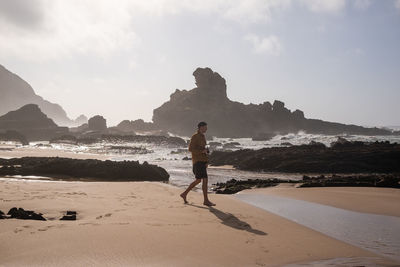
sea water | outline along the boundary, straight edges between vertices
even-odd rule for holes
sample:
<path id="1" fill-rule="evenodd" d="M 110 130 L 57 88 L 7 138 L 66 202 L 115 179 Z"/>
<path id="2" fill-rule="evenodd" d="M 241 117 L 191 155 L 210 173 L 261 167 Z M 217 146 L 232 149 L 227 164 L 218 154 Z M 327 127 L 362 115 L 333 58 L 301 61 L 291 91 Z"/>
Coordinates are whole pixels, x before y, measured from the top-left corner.
<path id="1" fill-rule="evenodd" d="M 168 145 L 159 145 L 146 143 L 130 142 L 116 142 L 112 143 L 103 141 L 98 143 L 81 145 L 49 143 L 50 142 L 31 142 L 28 147 L 38 149 L 52 149 L 78 153 L 91 153 L 105 155 L 110 159 L 115 161 L 132 160 L 142 162 L 147 161 L 148 163 L 157 165 L 163 167 L 170 175 L 170 184 L 182 187 L 186 186 L 193 181 L 192 164 L 191 160 L 184 160 L 185 156 L 190 158 L 190 154 L 185 148 Z M 316 134 L 308 134 L 304 132 L 298 132 L 285 135 L 278 135 L 267 141 L 254 141 L 250 138 L 215 138 L 211 141 L 223 144 L 235 142 L 240 144 L 228 150 L 249 149 L 259 149 L 269 147 L 278 147 L 285 143 L 289 142 L 294 145 L 308 144 L 312 141 L 323 143 L 328 146 L 333 142 L 337 140 L 337 136 Z M 238 180 L 275 178 L 284 179 L 300 180 L 305 173 L 265 173 L 237 170 L 230 168 L 214 168 L 211 166 L 208 170 L 210 188 L 213 183 L 224 182 L 233 178 Z M 400 143 L 400 136 L 373 136 L 351 135 L 346 135 L 341 137 L 343 137 L 350 141 L 364 141 L 368 142 L 383 141 L 388 141 L 392 143 Z M 142 150 L 119 150 L 111 149 L 112 145 L 127 146 L 131 146 L 137 148 L 142 148 Z M 222 150 L 223 146 L 218 146 L 212 149 Z M 10 141 L 6 144 L 10 148 Z M 189 140 L 187 136 L 182 139 Z M 306 175 L 317 175 L 310 173 Z"/>

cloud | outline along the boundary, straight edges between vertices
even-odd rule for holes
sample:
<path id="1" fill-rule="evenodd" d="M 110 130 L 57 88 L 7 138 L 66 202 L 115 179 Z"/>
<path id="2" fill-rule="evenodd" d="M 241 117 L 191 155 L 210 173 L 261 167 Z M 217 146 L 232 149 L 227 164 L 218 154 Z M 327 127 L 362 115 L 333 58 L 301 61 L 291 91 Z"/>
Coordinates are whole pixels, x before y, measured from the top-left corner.
<path id="1" fill-rule="evenodd" d="M 394 2 L 396 8 L 399 9 L 400 9 L 400 0 L 395 0 L 395 4 Z"/>
<path id="2" fill-rule="evenodd" d="M 137 0 L 121 0 L 117 2 L 110 0 L 54 0 L 0 0 L 0 59 L 9 58 L 14 58 L 31 61 L 43 61 L 64 59 L 76 56 L 91 55 L 102 58 L 107 58 L 118 52 L 130 50 L 141 43 L 140 38 L 135 31 L 132 20 L 139 17 L 148 18 L 159 17 L 182 14 L 189 12 L 198 14 L 215 15 L 223 20 L 243 24 L 263 22 L 270 21 L 273 12 L 290 6 L 292 0 L 153 0 L 149 1 Z"/>
<path id="3" fill-rule="evenodd" d="M 318 13 L 337 13 L 342 10 L 345 6 L 347 1 L 343 0 L 300 0 L 300 2 L 310 10 L 313 12 Z"/>
<path id="4" fill-rule="evenodd" d="M 133 50 L 143 44 L 137 33 L 133 21 L 150 20 L 167 16 L 174 16 L 190 13 L 217 17 L 223 25 L 231 25 L 240 24 L 246 26 L 250 24 L 261 24 L 271 22 L 275 14 L 287 9 L 295 7 L 294 2 L 314 12 L 329 13 L 337 13 L 345 7 L 345 0 L 194 0 L 120 0 L 116 1 L 110 0 L 0 0 L 0 59 L 11 58 L 32 61 L 42 61 L 57 60 L 79 56 L 93 56 L 101 58 L 107 58 L 121 52 Z M 252 43 L 256 52 L 277 55 L 281 53 L 282 47 L 277 37 L 273 36 L 262 38 L 255 36 L 247 36 L 247 40 Z M 370 0 L 357 0 L 361 6 Z"/>
<path id="5" fill-rule="evenodd" d="M 38 26 L 42 23 L 44 14 L 43 13 L 42 2 L 37 0 L 26 1 L 24 0 L 14 0 L 12 1 L 0 1 L 0 20 L 4 23 L 10 24 L 19 27 L 33 28 Z"/>
<path id="6" fill-rule="evenodd" d="M 103 0 L 94 2 L 87 0 L 71 0 L 67 1 L 47 0 L 42 0 L 38 6 L 32 5 L 28 5 L 23 9 L 19 9 L 18 14 L 22 17 L 27 14 L 41 14 L 41 18 L 32 16 L 32 21 L 40 21 L 40 24 L 32 30 L 27 23 L 17 23 L 17 19 L 4 21 L 0 26 L 0 58 L 4 57 L 21 58 L 26 60 L 39 61 L 56 59 L 68 57 L 75 55 L 93 55 L 101 57 L 106 57 L 116 51 L 130 49 L 138 38 L 130 25 L 131 21 L 131 16 L 125 8 L 125 5 L 115 5 L 111 1 Z M 4 0 L 9 3 L 13 1 Z M 24 1 L 25 4 L 31 1 Z"/>
<path id="7" fill-rule="evenodd" d="M 253 34 L 249 34 L 244 37 L 245 40 L 249 42 L 253 45 L 254 52 L 258 54 L 263 54 L 277 56 L 281 54 L 283 48 L 279 40 L 275 35 L 271 35 L 267 37 L 263 37 L 261 38 L 258 36 Z"/>

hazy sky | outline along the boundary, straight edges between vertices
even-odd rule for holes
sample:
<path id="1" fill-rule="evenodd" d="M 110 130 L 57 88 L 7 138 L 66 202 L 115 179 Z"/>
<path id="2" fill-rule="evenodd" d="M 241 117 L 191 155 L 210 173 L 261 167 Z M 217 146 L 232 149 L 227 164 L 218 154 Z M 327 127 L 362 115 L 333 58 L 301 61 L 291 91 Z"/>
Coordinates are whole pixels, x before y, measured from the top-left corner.
<path id="1" fill-rule="evenodd" d="M 198 67 L 210 67 L 226 78 L 229 99 L 246 103 L 260 103 L 277 99 L 283 101 L 290 110 L 301 109 L 308 118 L 319 118 L 324 120 L 365 125 L 400 125 L 400 0 L 198 0 L 150 0 L 134 1 L 90 0 L 0 0 L 0 63 L 29 82 L 38 94 L 51 101 L 62 105 L 70 117 L 74 118 L 82 113 L 88 116 L 103 115 L 112 126 L 124 119 L 151 119 L 153 109 L 169 99 L 169 95 L 176 89 L 190 89 L 195 87 L 192 72 Z"/>

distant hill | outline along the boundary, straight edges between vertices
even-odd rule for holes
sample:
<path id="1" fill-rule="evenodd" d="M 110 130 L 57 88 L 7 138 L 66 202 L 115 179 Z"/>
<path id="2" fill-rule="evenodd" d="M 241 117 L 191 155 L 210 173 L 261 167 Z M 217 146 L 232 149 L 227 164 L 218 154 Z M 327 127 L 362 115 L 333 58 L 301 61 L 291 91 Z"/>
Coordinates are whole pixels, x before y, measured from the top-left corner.
<path id="1" fill-rule="evenodd" d="M 0 65 L 0 116 L 10 111 L 15 110 L 27 104 L 37 104 L 43 112 L 56 122 L 58 125 L 65 126 L 70 126 L 84 123 L 86 117 L 79 117 L 79 122 L 69 119 L 64 109 L 60 105 L 50 102 L 37 95 L 29 84 L 17 75 L 7 70 L 4 66 Z"/>
<path id="2" fill-rule="evenodd" d="M 67 127 L 60 127 L 44 114 L 36 104 L 28 104 L 15 111 L 11 111 L 0 117 L 0 132 L 15 131 L 21 134 L 26 137 L 29 141 L 44 140 L 49 140 L 58 136 L 66 134 L 69 132 Z"/>
<path id="3" fill-rule="evenodd" d="M 309 133 L 330 134 L 334 135 L 341 134 L 382 135 L 392 134 L 391 130 L 375 128 L 367 128 L 359 126 L 330 122 L 314 119 L 305 118 L 303 111 L 299 110 L 291 111 L 285 107 L 283 102 L 275 100 L 272 105 L 269 101 L 261 104 L 245 104 L 230 100 L 227 96 L 227 89 L 225 79 L 209 68 L 197 68 L 193 74 L 195 78 L 197 87 L 190 90 L 177 90 L 170 96 L 170 100 L 165 103 L 153 111 L 153 122 L 155 127 L 167 131 L 181 135 L 190 136 L 195 130 L 197 122 L 202 121 L 209 123 L 209 135 L 220 137 L 254 137 L 260 139 L 267 138 L 279 133 L 282 134 L 303 130 Z"/>

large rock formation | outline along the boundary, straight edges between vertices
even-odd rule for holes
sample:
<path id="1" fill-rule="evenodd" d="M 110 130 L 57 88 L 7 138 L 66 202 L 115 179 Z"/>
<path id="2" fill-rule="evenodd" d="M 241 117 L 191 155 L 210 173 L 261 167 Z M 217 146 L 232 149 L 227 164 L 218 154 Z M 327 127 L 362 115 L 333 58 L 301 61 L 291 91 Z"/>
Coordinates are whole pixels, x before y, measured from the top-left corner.
<path id="1" fill-rule="evenodd" d="M 88 121 L 88 126 L 89 130 L 94 131 L 103 131 L 107 130 L 107 128 L 106 119 L 103 117 L 99 115 L 95 115 L 97 116 L 91 117 Z"/>
<path id="2" fill-rule="evenodd" d="M 295 132 L 300 130 L 304 130 L 310 133 L 337 134 L 346 133 L 351 134 L 380 135 L 391 134 L 391 131 L 377 128 L 366 128 L 358 126 L 327 122 L 319 120 L 310 119 L 306 119 L 303 112 L 299 110 L 291 111 L 285 107 L 283 102 L 275 100 L 272 105 L 269 101 L 261 104 L 250 104 L 246 105 L 242 103 L 231 101 L 227 96 L 227 89 L 225 79 L 209 68 L 197 68 L 193 74 L 194 75 L 197 87 L 191 90 L 177 90 L 170 96 L 170 100 L 154 110 L 153 115 L 153 121 L 156 127 L 171 132 L 188 136 L 194 132 L 197 122 L 202 121 L 207 121 L 209 125 L 209 134 L 214 136 L 223 137 L 251 137 L 264 136 L 269 134 Z"/>
<path id="3" fill-rule="evenodd" d="M 124 120 L 117 125 L 116 128 L 121 131 L 124 132 L 132 132 L 141 131 L 146 132 L 144 131 L 149 131 L 158 130 L 152 122 L 145 122 L 145 121 L 141 119 L 138 119 L 133 121 L 128 120 Z"/>
<path id="4" fill-rule="evenodd" d="M 40 140 L 49 140 L 52 138 L 68 133 L 68 127 L 59 127 L 49 118 L 41 111 L 38 105 L 32 104 L 28 104 L 15 111 L 11 111 L 4 115 L 0 117 L 0 132 L 6 132 L 15 131 L 25 136 L 29 141 Z"/>
<path id="5" fill-rule="evenodd" d="M 31 86 L 25 81 L 17 75 L 7 70 L 4 66 L 0 65 L 0 116 L 8 112 L 19 108 L 27 104 L 33 103 L 38 105 L 42 111 L 46 114 L 52 119 L 59 125 L 67 126 L 71 125 L 75 125 L 76 123 L 68 118 L 66 113 L 60 105 L 52 103 L 44 99 L 40 96 L 36 94 Z"/>

